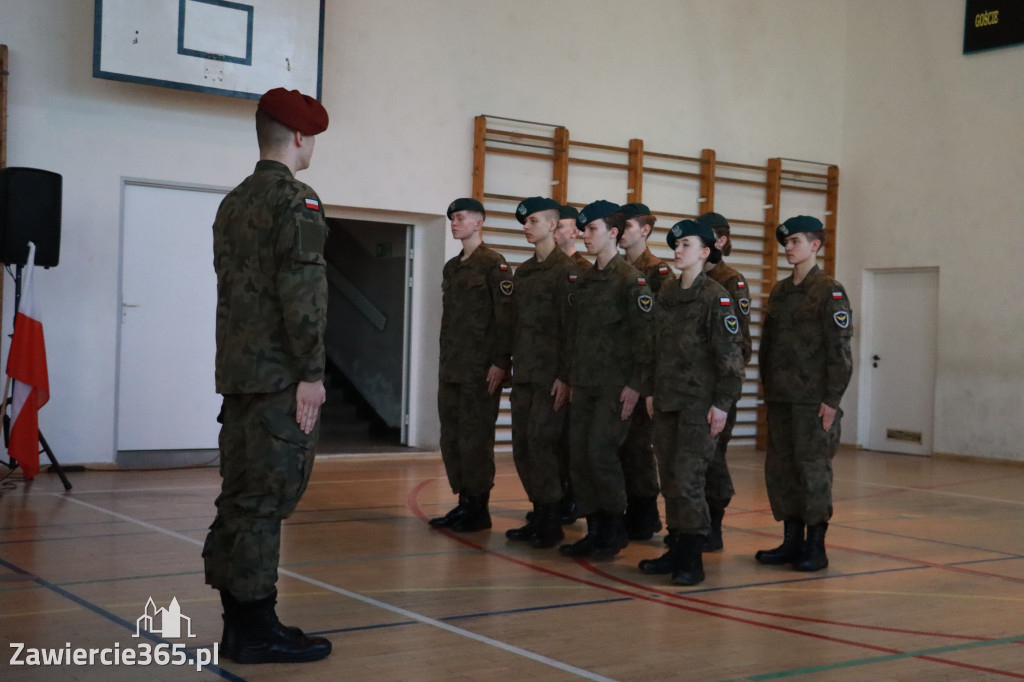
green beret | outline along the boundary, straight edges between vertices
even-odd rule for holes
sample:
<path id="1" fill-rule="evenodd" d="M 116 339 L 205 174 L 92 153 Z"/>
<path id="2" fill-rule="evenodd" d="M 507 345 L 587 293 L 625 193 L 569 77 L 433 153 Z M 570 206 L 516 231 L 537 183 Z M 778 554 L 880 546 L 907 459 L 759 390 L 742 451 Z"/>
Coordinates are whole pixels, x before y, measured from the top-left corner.
<path id="1" fill-rule="evenodd" d="M 561 206 L 553 199 L 537 196 L 524 199 L 520 202 L 515 212 L 516 218 L 521 224 L 525 224 L 527 218 L 534 213 L 541 211 L 550 210 L 561 211 Z"/>
<path id="2" fill-rule="evenodd" d="M 621 206 L 621 211 L 626 219 L 636 218 L 638 216 L 651 215 L 651 211 L 644 203 L 629 203 Z"/>
<path id="3" fill-rule="evenodd" d="M 472 198 L 458 198 L 449 205 L 447 211 L 447 216 L 450 220 L 454 212 L 463 211 L 473 211 L 481 213 L 486 219 L 486 213 L 482 204 L 478 201 Z"/>
<path id="4" fill-rule="evenodd" d="M 317 135 L 328 128 L 329 119 L 327 111 L 319 101 L 296 90 L 288 90 L 279 87 L 267 91 L 260 99 L 258 103 L 258 109 L 263 111 L 272 118 L 291 129 L 309 136 Z"/>
<path id="5" fill-rule="evenodd" d="M 561 205 L 560 208 L 560 219 L 571 219 L 575 220 L 579 216 L 579 211 L 575 207 L 567 205 Z"/>
<path id="6" fill-rule="evenodd" d="M 604 200 L 598 200 L 587 205 L 577 216 L 577 227 L 582 230 L 590 222 L 607 217 L 615 213 L 620 212 L 621 208 L 618 204 Z"/>
<path id="7" fill-rule="evenodd" d="M 713 229 L 718 229 L 727 234 L 730 232 L 730 225 L 725 217 L 718 213 L 712 212 L 708 212 L 699 216 L 696 220 L 701 223 Z"/>
<path id="8" fill-rule="evenodd" d="M 707 243 L 714 244 L 717 239 L 711 227 L 695 220 L 686 219 L 676 223 L 669 231 L 666 238 L 667 243 L 670 249 L 674 251 L 677 241 L 687 236 L 695 236 L 699 237 Z"/>
<path id="9" fill-rule="evenodd" d="M 781 224 L 776 231 L 776 235 L 777 241 L 784 246 L 786 238 L 793 234 L 801 232 L 823 232 L 823 225 L 821 221 L 811 216 L 801 216 L 803 215 L 790 218 Z"/>

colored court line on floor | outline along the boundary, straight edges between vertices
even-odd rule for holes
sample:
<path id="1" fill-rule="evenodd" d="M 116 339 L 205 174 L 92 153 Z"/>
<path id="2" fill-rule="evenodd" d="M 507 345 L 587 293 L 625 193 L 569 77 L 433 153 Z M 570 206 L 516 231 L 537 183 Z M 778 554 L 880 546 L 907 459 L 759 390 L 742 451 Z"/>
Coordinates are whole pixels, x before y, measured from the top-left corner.
<path id="1" fill-rule="evenodd" d="M 442 630 L 476 641 L 547 666 L 555 668 L 579 677 L 597 682 L 615 682 L 611 679 L 597 674 L 495 639 L 481 635 L 382 601 L 285 569 L 279 569 L 279 575 L 284 575 L 331 592 Z M 94 510 L 175 538 L 194 545 L 202 546 L 203 542 L 198 540 L 103 507 L 69 497 L 65 500 Z M 60 497 L 60 492 L 52 494 Z"/>
<path id="2" fill-rule="evenodd" d="M 130 632 L 136 631 L 137 626 L 105 609 L 15 565 L 0 558 L 0 565 L 16 573 L 26 576 L 41 586 L 119 626 Z M 243 678 L 238 677 L 229 671 L 212 664 L 206 664 L 203 668 L 233 682 L 245 682 Z M 158 644 L 166 644 L 171 645 L 172 643 L 143 629 L 139 634 L 140 638 L 144 638 Z M 187 647 L 184 651 L 188 652 L 195 649 L 195 647 Z"/>
<path id="3" fill-rule="evenodd" d="M 979 642 L 946 646 L 907 652 L 899 654 L 866 658 L 830 664 L 748 676 L 743 679 L 751 682 L 756 681 L 779 679 L 802 675 L 806 675 L 887 662 L 910 658 L 919 658 L 925 660 L 933 660 L 932 656 L 939 654 L 962 651 L 984 647 L 998 646 L 1024 642 L 1024 636 L 1019 636 Z M 978 667 L 979 670 L 1024 680 L 1024 675 L 1010 672 Z"/>
<path id="4" fill-rule="evenodd" d="M 653 594 L 639 594 L 623 589 L 586 580 L 522 560 L 485 547 L 455 533 L 443 529 L 435 531 L 463 544 L 480 549 L 488 554 L 542 573 L 585 584 L 604 590 L 625 595 L 631 595 L 635 598 L 680 609 L 768 629 L 877 651 L 892 655 L 904 655 L 900 650 L 806 631 L 715 612 L 674 601 L 658 598 L 662 596 L 672 599 L 681 598 L 678 594 L 627 581 L 599 570 L 581 559 L 576 560 L 578 564 L 607 579 Z M 428 520 L 418 504 L 418 494 L 427 485 L 439 479 L 428 479 L 413 487 L 407 498 L 407 504 L 414 515 L 424 521 Z M 987 668 L 943 659 L 919 656 L 923 659 L 948 665 L 1013 677 L 1019 677 L 1014 673 Z M 854 625 L 835 621 L 820 621 L 837 626 L 857 627 L 878 631 L 887 631 L 884 627 Z M 761 615 L 786 618 L 787 614 L 750 610 Z M 745 610 L 741 607 L 727 607 L 711 602 L 703 602 L 717 608 L 730 608 Z M 938 637 L 945 636 L 939 633 L 917 633 Z"/>

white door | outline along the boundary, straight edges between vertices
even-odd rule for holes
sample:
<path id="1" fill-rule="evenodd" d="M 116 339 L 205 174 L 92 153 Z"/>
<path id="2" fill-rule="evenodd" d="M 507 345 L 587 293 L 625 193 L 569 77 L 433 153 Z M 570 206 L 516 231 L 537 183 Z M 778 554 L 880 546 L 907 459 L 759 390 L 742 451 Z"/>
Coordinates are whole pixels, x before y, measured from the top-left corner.
<path id="1" fill-rule="evenodd" d="M 224 191 L 126 183 L 124 187 L 121 304 L 118 376 L 117 450 L 217 449 L 219 398 L 215 391 L 214 375 L 215 337 L 216 279 L 212 263 L 212 224 Z"/>
<path id="2" fill-rule="evenodd" d="M 868 274 L 871 300 L 864 360 L 867 364 L 870 389 L 868 448 L 874 450 L 921 455 L 931 455 L 933 438 L 934 394 L 937 345 L 938 270 L 878 271 Z"/>

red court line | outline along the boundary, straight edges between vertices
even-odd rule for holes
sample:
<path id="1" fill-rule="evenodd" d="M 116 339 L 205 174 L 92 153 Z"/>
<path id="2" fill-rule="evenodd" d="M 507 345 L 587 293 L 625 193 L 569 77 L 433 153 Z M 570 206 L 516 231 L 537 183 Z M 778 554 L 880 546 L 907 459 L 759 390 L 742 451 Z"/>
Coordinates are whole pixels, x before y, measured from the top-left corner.
<path id="1" fill-rule="evenodd" d="M 907 652 L 896 649 L 804 631 L 779 625 L 724 614 L 654 597 L 576 577 L 493 550 L 453 532 L 437 529 L 433 530 L 467 546 L 487 554 L 542 573 L 617 594 L 691 612 L 778 631 L 891 654 L 906 654 Z M 1023 675 L 925 655 L 914 656 L 923 660 L 1022 679 Z M 576 560 L 584 569 L 633 588 L 673 597 L 677 595 L 644 585 L 621 580 L 596 569 L 584 560 Z M 407 497 L 407 506 L 416 517 L 424 521 L 429 520 L 418 504 L 418 495 L 423 488 L 437 479 L 428 479 L 415 486 Z M 905 632 L 899 630 L 822 620 L 817 622 L 839 626 L 857 627 L 879 631 Z M 963 636 L 934 633 L 922 633 L 908 632 L 925 636 L 959 638 Z M 752 613 L 783 618 L 788 615 L 749 609 Z M 716 608 L 735 608 L 743 611 L 742 607 L 728 607 L 700 600 L 701 604 L 710 604 Z M 992 639 L 981 638 L 980 642 Z"/>

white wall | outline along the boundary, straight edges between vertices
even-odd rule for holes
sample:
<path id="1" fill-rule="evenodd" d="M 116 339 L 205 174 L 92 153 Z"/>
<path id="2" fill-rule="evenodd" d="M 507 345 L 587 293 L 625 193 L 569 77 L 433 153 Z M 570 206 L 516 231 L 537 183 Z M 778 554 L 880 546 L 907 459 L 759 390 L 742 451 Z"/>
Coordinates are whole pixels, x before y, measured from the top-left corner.
<path id="1" fill-rule="evenodd" d="M 846 86 L 841 164 L 839 275 L 853 298 L 859 297 L 864 269 L 938 266 L 940 278 L 934 448 L 941 453 L 1024 460 L 1024 313 L 1021 256 L 1024 252 L 1024 92 L 1024 45 L 967 56 L 962 55 L 964 4 L 961 0 L 859 0 L 848 3 Z M 856 404 L 854 391 L 843 404 Z"/>
<path id="2" fill-rule="evenodd" d="M 844 101 L 847 14 L 845 2 L 712 0 L 619 2 L 615 0 L 327 0 L 324 99 L 333 121 L 319 141 L 313 167 L 302 175 L 333 206 L 440 215 L 452 198 L 470 192 L 472 116 L 484 113 L 567 125 L 576 139 L 617 144 L 639 136 L 650 149 L 691 155 L 711 146 L 723 159 L 759 163 L 774 155 L 842 162 L 841 123 L 851 103 Z M 8 164 L 50 169 L 64 175 L 64 226 L 60 267 L 37 276 L 38 298 L 45 309 L 52 401 L 41 414 L 41 426 L 64 463 L 112 461 L 119 266 L 119 190 L 122 176 L 208 185 L 234 185 L 250 171 L 255 158 L 251 101 L 93 79 L 91 73 L 93 3 L 83 0 L 0 0 L 0 41 L 11 46 Z M 436 368 L 436 342 L 430 339 L 439 316 L 439 295 L 423 293 L 417 379 L 420 393 L 427 397 Z M 459 249 L 446 234 L 444 248 L 422 267 L 435 267 Z M 847 257 L 840 271 L 854 269 Z"/>

